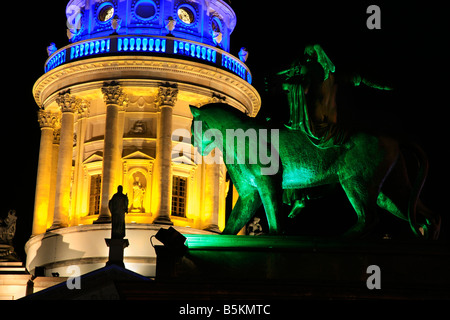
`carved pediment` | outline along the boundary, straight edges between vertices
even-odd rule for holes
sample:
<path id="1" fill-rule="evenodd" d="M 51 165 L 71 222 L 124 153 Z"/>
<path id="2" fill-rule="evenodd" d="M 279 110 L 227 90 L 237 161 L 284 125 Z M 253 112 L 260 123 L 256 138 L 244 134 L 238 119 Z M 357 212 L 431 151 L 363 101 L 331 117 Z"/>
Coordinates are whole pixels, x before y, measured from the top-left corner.
<path id="1" fill-rule="evenodd" d="M 188 157 L 187 157 L 184 155 L 176 157 L 172 157 L 172 162 L 178 164 L 182 164 L 191 165 L 195 166 L 196 165 L 194 161 Z"/>
<path id="2" fill-rule="evenodd" d="M 123 157 L 124 160 L 129 159 L 133 159 L 150 160 L 155 160 L 152 157 L 140 151 L 135 151 Z"/>
<path id="3" fill-rule="evenodd" d="M 83 163 L 86 164 L 101 161 L 103 161 L 103 152 L 99 151 L 98 151 L 94 153 L 90 155 L 90 156 L 85 159 Z"/>

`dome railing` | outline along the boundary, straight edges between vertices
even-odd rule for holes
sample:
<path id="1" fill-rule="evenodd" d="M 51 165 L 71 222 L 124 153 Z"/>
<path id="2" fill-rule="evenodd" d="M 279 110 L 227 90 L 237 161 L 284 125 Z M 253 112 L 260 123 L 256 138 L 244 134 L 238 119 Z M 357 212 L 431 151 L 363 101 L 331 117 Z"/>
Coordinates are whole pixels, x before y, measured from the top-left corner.
<path id="1" fill-rule="evenodd" d="M 154 56 L 164 56 L 202 62 L 231 72 L 240 77 L 251 84 L 252 78 L 250 71 L 244 63 L 232 55 L 218 48 L 201 43 L 185 39 L 171 37 L 157 36 L 119 35 L 91 39 L 70 44 L 54 52 L 48 59 L 45 64 L 45 71 L 46 73 L 62 65 L 72 62 L 97 56 L 110 56 L 135 54 Z"/>

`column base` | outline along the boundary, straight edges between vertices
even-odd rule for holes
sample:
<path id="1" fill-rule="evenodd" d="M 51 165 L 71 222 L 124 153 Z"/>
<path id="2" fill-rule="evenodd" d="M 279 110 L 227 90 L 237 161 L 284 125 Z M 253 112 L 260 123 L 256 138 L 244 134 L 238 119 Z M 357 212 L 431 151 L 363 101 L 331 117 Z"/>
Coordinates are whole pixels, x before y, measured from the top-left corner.
<path id="1" fill-rule="evenodd" d="M 49 228 L 45 231 L 47 232 L 62 228 L 64 228 L 68 227 L 68 224 L 62 223 L 58 223 L 54 224 Z"/>
<path id="2" fill-rule="evenodd" d="M 173 224 L 169 217 L 165 216 L 159 216 L 154 219 L 153 224 L 170 225 L 172 226 Z"/>
<path id="3" fill-rule="evenodd" d="M 216 224 L 211 224 L 209 225 L 205 228 L 203 230 L 212 232 L 216 233 L 221 234 L 221 232 L 219 228 Z"/>
<path id="4" fill-rule="evenodd" d="M 124 255 L 124 249 L 129 246 L 129 242 L 128 239 L 109 239 L 105 239 L 106 244 L 109 248 L 109 258 L 106 264 L 106 266 L 112 265 L 116 265 L 125 268 L 124 261 L 123 263 Z"/>
<path id="5" fill-rule="evenodd" d="M 97 220 L 94 221 L 93 224 L 104 224 L 111 223 L 112 221 L 110 216 L 102 216 L 100 215 Z"/>

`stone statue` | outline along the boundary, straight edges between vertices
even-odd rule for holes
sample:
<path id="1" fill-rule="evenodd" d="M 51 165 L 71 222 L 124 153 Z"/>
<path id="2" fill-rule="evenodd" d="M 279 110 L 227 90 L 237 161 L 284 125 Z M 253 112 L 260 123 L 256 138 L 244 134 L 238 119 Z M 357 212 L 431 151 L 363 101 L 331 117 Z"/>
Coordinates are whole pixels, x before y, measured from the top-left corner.
<path id="1" fill-rule="evenodd" d="M 113 196 L 109 202 L 108 206 L 111 213 L 112 219 L 112 224 L 111 239 L 123 239 L 125 236 L 125 213 L 128 213 L 128 196 L 123 194 L 123 187 L 118 185 L 117 192 Z"/>
<path id="2" fill-rule="evenodd" d="M 174 30 L 177 23 L 177 21 L 171 16 L 170 15 L 166 21 L 165 19 L 165 27 L 168 32 L 167 36 L 173 36 L 172 33 L 173 29 Z"/>
<path id="3" fill-rule="evenodd" d="M 111 26 L 114 31 L 112 34 L 113 35 L 118 35 L 118 32 L 121 27 L 122 21 L 122 20 L 117 14 L 112 18 L 111 22 Z"/>
<path id="4" fill-rule="evenodd" d="M 131 210 L 133 212 L 143 212 L 143 200 L 145 192 L 145 188 L 139 180 L 140 180 L 139 176 L 135 176 L 135 180 L 133 183 L 133 198 Z"/>
<path id="5" fill-rule="evenodd" d="M 52 42 L 47 48 L 47 52 L 48 56 L 50 56 L 58 50 L 55 44 L 55 43 Z"/>
<path id="6" fill-rule="evenodd" d="M 16 229 L 16 223 L 17 219 L 15 210 L 9 210 L 8 215 L 4 220 L 0 219 L 0 244 L 12 245 L 12 241 L 15 235 Z"/>
<path id="7" fill-rule="evenodd" d="M 420 164 L 420 170 L 414 182 L 410 183 L 407 174 L 406 159 L 400 150 L 400 142 L 385 136 L 379 136 L 363 133 L 356 133 L 348 137 L 345 142 L 328 148 L 322 148 L 317 146 L 311 136 L 300 130 L 283 127 L 278 130 L 268 130 L 268 123 L 247 116 L 226 104 L 220 103 L 204 105 L 200 108 L 190 107 L 196 123 L 202 123 L 201 129 L 197 125 L 193 125 L 193 144 L 204 157 L 215 147 L 222 151 L 229 174 L 239 194 L 239 198 L 227 222 L 223 234 L 235 234 L 251 220 L 259 207 L 263 204 L 271 234 L 283 233 L 282 224 L 283 219 L 281 209 L 283 194 L 282 190 L 303 189 L 340 183 L 357 215 L 357 223 L 344 235 L 354 237 L 367 234 L 378 221 L 376 210 L 377 205 L 409 223 L 414 234 L 419 237 L 434 239 L 438 238 L 440 227 L 440 216 L 432 212 L 421 203 L 419 197 L 427 172 L 427 158 L 418 146 L 402 144 L 415 154 Z M 283 169 L 272 175 L 261 173 L 264 165 L 260 154 L 258 161 L 249 161 L 250 151 L 259 145 L 259 155 L 263 147 L 273 155 L 278 154 Z M 246 147 L 243 152 L 234 141 L 236 137 L 232 135 L 233 142 L 227 144 L 227 132 L 239 130 L 255 132 L 255 135 L 246 135 L 241 143 Z M 237 159 L 244 156 L 246 161 L 230 162 L 227 159 Z M 268 138 L 267 131 L 272 132 Z"/>
<path id="8" fill-rule="evenodd" d="M 212 37 L 214 42 L 217 47 L 220 47 L 222 42 L 223 36 L 222 32 L 219 30 L 213 30 L 212 33 Z"/>
<path id="9" fill-rule="evenodd" d="M 239 58 L 242 62 L 246 63 L 247 59 L 248 61 L 248 56 L 249 54 L 246 48 L 244 47 L 242 47 L 239 52 Z"/>

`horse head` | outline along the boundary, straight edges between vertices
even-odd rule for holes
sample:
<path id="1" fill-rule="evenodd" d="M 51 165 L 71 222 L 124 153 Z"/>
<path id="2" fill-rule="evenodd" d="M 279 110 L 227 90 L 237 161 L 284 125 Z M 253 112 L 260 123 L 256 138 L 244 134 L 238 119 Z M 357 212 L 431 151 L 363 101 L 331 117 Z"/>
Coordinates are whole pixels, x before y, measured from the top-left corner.
<path id="1" fill-rule="evenodd" d="M 211 104 L 198 108 L 194 106 L 190 106 L 190 109 L 193 116 L 193 123 L 191 127 L 192 139 L 194 145 L 202 156 L 207 156 L 215 147 L 222 151 L 224 144 L 225 131 L 229 126 L 231 121 L 233 121 L 232 111 L 227 110 L 231 108 L 229 105 L 219 103 L 217 104 Z"/>

